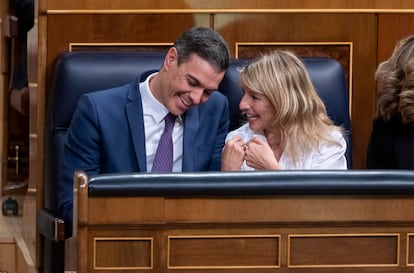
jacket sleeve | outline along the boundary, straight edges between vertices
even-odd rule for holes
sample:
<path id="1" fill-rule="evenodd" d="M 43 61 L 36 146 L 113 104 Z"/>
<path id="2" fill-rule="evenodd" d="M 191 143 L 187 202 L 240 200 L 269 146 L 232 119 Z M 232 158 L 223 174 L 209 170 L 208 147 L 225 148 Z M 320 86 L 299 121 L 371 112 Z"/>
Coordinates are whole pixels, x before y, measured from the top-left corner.
<path id="1" fill-rule="evenodd" d="M 75 170 L 83 170 L 89 175 L 97 174 L 100 170 L 100 137 L 98 132 L 98 128 L 96 120 L 95 108 L 89 95 L 83 95 L 79 101 L 78 106 L 72 119 L 70 127 L 67 133 L 63 154 L 62 163 L 59 176 L 59 208 L 60 216 L 65 220 L 66 226 L 66 230 L 71 231 L 72 226 L 73 208 L 73 178 Z"/>

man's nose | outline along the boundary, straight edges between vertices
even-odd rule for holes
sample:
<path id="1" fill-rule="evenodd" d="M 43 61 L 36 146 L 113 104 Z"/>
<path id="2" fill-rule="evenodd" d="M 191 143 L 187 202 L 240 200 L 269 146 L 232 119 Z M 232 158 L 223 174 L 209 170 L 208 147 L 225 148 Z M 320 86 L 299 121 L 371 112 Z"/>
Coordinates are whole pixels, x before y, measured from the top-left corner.
<path id="1" fill-rule="evenodd" d="M 202 88 L 194 88 L 190 95 L 191 99 L 193 104 L 197 105 L 202 103 L 206 101 L 205 100 L 206 97 L 204 93 L 204 89 Z"/>

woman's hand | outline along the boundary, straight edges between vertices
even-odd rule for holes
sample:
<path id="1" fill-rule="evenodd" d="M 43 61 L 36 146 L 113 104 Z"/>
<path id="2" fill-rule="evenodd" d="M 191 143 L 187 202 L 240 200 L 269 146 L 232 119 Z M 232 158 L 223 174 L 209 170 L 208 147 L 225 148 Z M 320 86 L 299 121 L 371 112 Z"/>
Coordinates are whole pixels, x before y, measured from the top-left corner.
<path id="1" fill-rule="evenodd" d="M 258 137 L 253 137 L 246 145 L 247 148 L 245 152 L 245 156 L 246 164 L 251 167 L 257 170 L 276 170 L 280 169 L 279 163 L 275 156 L 273 151 L 267 142 L 264 141 Z"/>
<path id="2" fill-rule="evenodd" d="M 231 139 L 227 141 L 227 142 L 224 146 L 222 152 L 222 163 L 221 170 L 224 171 L 236 171 L 240 170 L 245 156 L 245 144 L 243 140 L 240 136 L 236 136 Z"/>

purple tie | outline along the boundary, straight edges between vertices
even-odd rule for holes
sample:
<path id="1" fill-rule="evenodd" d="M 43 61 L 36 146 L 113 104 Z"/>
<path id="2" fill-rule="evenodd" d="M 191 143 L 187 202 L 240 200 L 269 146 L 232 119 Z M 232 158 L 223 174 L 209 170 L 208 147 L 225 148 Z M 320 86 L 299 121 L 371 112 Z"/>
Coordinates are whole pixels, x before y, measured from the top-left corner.
<path id="1" fill-rule="evenodd" d="M 164 118 L 165 122 L 165 128 L 163 133 L 161 136 L 156 153 L 154 159 L 152 168 L 152 172 L 171 172 L 173 163 L 173 150 L 172 133 L 176 117 L 170 113 Z"/>

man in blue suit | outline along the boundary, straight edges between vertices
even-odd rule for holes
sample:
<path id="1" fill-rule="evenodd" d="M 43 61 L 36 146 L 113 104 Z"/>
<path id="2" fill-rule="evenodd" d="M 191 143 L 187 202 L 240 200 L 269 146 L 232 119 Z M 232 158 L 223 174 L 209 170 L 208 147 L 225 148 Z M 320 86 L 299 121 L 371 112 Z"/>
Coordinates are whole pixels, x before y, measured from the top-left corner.
<path id="1" fill-rule="evenodd" d="M 177 117 L 172 131 L 173 147 L 173 172 L 206 171 L 220 171 L 220 166 L 222 149 L 229 125 L 229 111 L 227 98 L 218 92 L 214 92 L 218 87 L 229 65 L 229 51 L 226 43 L 220 34 L 210 28 L 194 27 L 183 33 L 169 50 L 159 71 L 151 74 L 141 82 L 137 81 L 123 86 L 101 91 L 85 94 L 79 101 L 70 126 L 65 143 L 59 188 L 59 208 L 61 216 L 67 224 L 66 229 L 70 236 L 72 227 L 73 196 L 73 175 L 75 170 L 83 170 L 90 175 L 121 172 L 151 172 L 156 150 L 164 127 L 164 118 L 169 112 Z"/>

